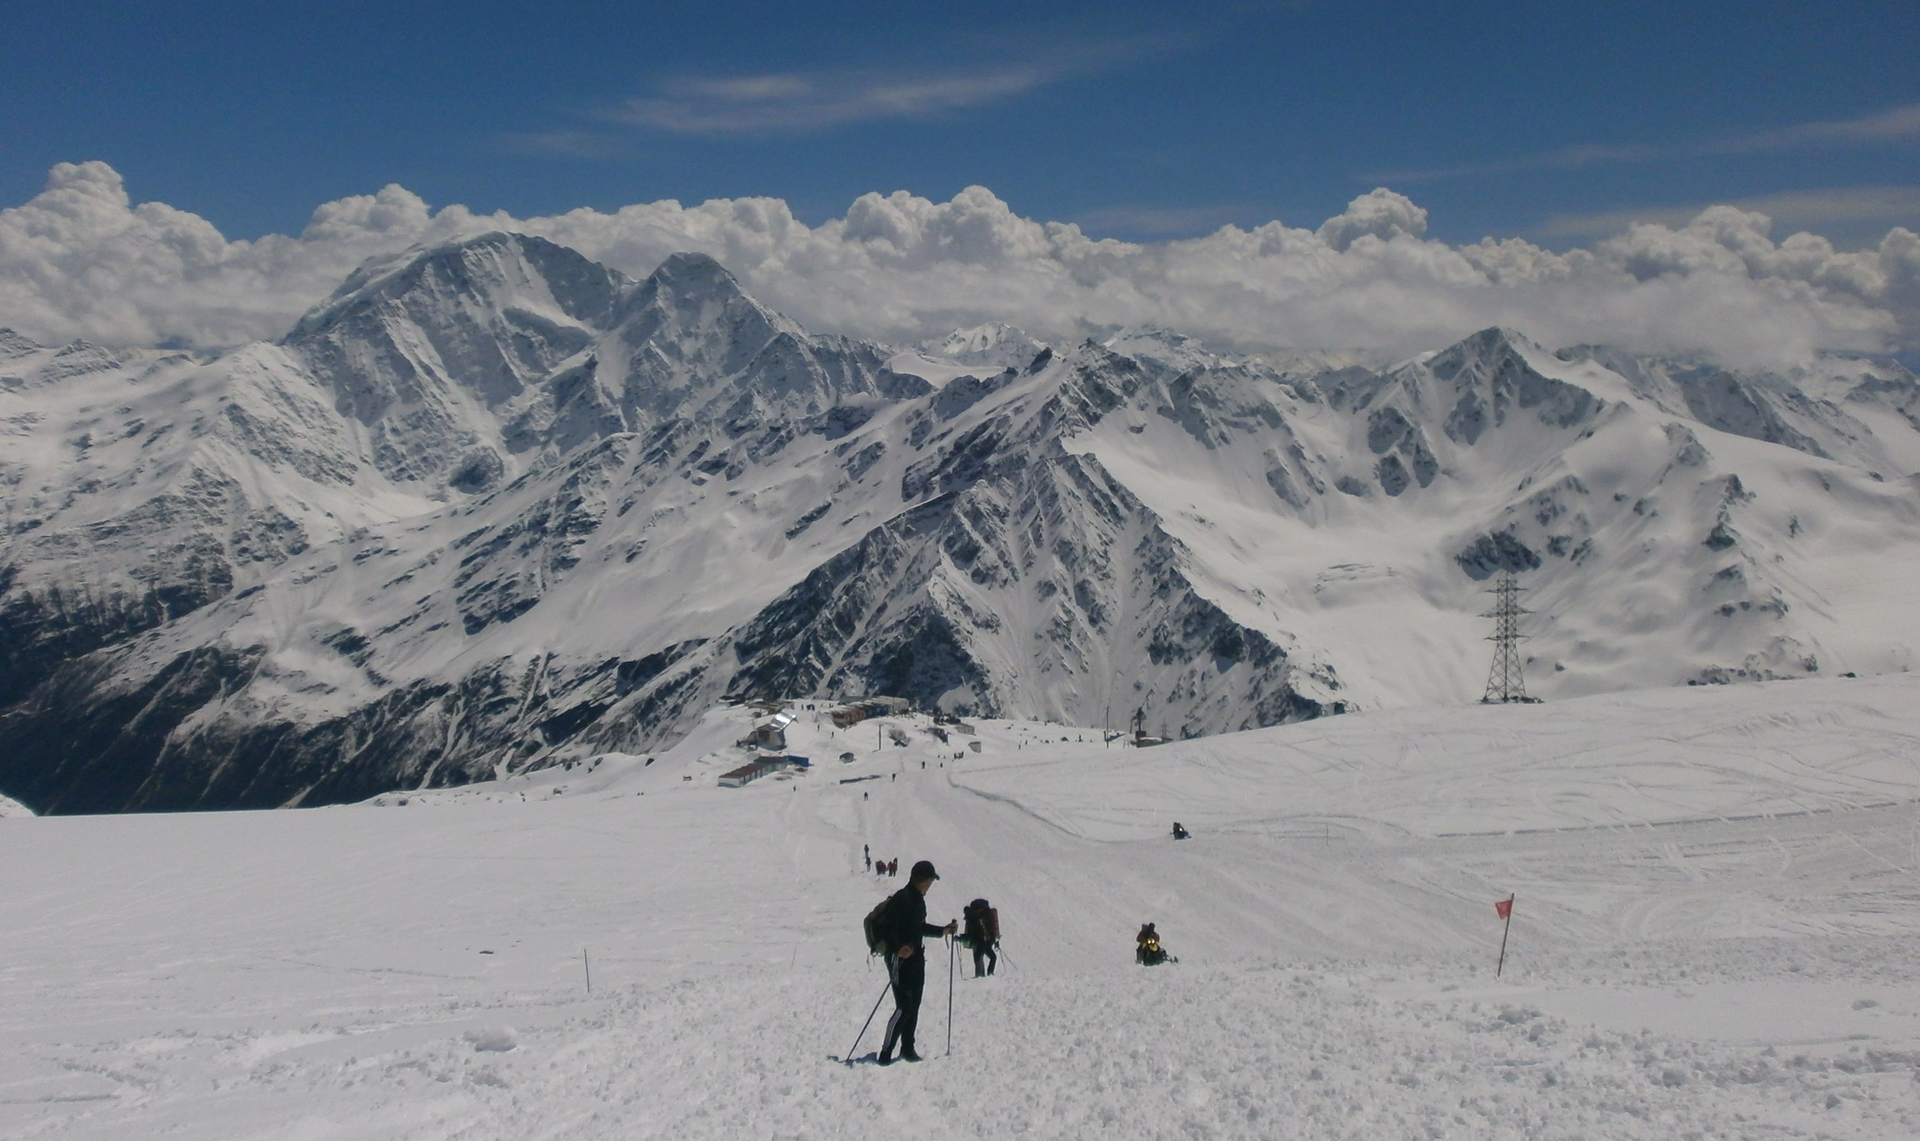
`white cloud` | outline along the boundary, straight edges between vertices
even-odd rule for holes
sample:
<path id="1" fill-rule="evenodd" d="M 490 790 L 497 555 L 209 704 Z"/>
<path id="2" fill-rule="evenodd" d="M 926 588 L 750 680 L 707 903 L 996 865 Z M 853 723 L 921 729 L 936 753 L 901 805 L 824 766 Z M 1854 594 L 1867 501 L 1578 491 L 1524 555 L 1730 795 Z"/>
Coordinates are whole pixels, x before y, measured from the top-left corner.
<path id="1" fill-rule="evenodd" d="M 852 72 L 791 73 L 714 78 L 686 77 L 664 81 L 653 96 L 631 99 L 603 116 L 612 121 L 679 134 L 716 136 L 811 132 L 847 123 L 896 118 L 920 118 L 1012 98 L 1062 78 L 1077 68 L 1070 62 L 1006 64 L 929 74 L 871 74 Z"/>
<path id="2" fill-rule="evenodd" d="M 1829 236 L 1859 235 L 1873 242 L 1895 225 L 1920 226 L 1920 186 L 1893 185 L 1813 189 L 1739 199 L 1724 204 L 1769 216 L 1777 227 L 1813 229 Z M 1661 205 L 1582 214 L 1556 214 L 1531 231 L 1539 238 L 1596 238 L 1618 233 L 1635 223 L 1652 222 L 1678 228 L 1714 204 L 1703 202 L 1689 205 Z"/>
<path id="3" fill-rule="evenodd" d="M 1140 204 L 1122 204 L 1085 211 L 1074 219 L 1084 230 L 1099 231 L 1118 230 L 1164 237 L 1182 233 L 1189 234 L 1216 229 L 1244 211 L 1241 207 L 1229 205 L 1182 207 L 1158 207 Z"/>
<path id="4" fill-rule="evenodd" d="M 255 242 L 226 240 L 208 220 L 160 203 L 132 204 L 119 174 L 102 161 L 54 166 L 43 192 L 22 206 L 0 210 L 0 322 L 42 339 L 60 340 L 80 336 L 115 344 L 223 345 L 280 334 L 305 307 L 328 293 L 365 257 L 471 227 L 470 216 L 459 206 L 432 215 L 423 200 L 394 184 L 375 194 L 345 198 L 319 206 L 299 239 L 274 234 Z"/>
<path id="5" fill-rule="evenodd" d="M 1871 248 L 1845 253 L 1810 233 L 1776 238 L 1765 214 L 1721 205 L 1679 224 L 1632 223 L 1591 247 L 1558 253 L 1516 238 L 1456 246 L 1425 237 L 1427 212 L 1400 194 L 1376 189 L 1315 230 L 1274 223 L 1178 241 L 1140 244 L 1089 238 L 1077 225 L 1023 219 L 985 188 L 973 187 L 942 203 L 904 193 L 862 195 L 842 217 L 809 228 L 777 198 L 718 199 L 693 206 L 667 201 L 525 219 L 476 215 L 457 205 L 435 211 L 400 186 L 321 205 L 301 235 L 227 242 L 208 221 L 158 203 L 133 205 L 112 168 L 94 163 L 55 167 L 44 194 L 0 214 L 0 323 L 53 342 L 76 336 L 123 344 L 171 341 L 207 346 L 277 336 L 366 257 L 496 227 L 540 234 L 638 276 L 675 251 L 713 254 L 762 299 L 818 330 L 908 341 L 998 319 L 1059 340 L 1121 325 L 1173 326 L 1225 347 L 1360 349 L 1389 356 L 1437 346 L 1493 323 L 1518 328 L 1549 344 L 1603 342 L 1650 351 L 1710 351 L 1737 363 L 1786 363 L 1820 350 L 1873 351 L 1920 343 L 1920 236 L 1896 227 Z"/>
<path id="6" fill-rule="evenodd" d="M 1428 213 L 1406 197 L 1384 188 L 1379 188 L 1353 200 L 1342 214 L 1327 220 L 1317 229 L 1317 236 L 1335 250 L 1345 253 L 1359 237 L 1372 236 L 1384 241 L 1403 236 L 1419 238 L 1426 233 Z"/>

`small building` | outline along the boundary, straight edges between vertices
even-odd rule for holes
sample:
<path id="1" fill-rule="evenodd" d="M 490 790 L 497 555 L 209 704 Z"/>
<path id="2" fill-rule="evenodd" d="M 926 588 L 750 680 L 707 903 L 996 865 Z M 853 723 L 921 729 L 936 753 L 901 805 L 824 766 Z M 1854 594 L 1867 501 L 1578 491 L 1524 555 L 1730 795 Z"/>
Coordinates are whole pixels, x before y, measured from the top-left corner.
<path id="1" fill-rule="evenodd" d="M 777 770 L 761 761 L 757 760 L 720 775 L 717 783 L 722 787 L 738 788 L 750 783 Z"/>
<path id="2" fill-rule="evenodd" d="M 912 704 L 908 699 L 888 696 L 876 696 L 848 702 L 830 711 L 830 716 L 837 727 L 845 729 L 870 717 L 903 715 L 911 712 Z"/>
<path id="3" fill-rule="evenodd" d="M 748 736 L 736 743 L 740 748 L 756 748 L 770 750 L 784 750 L 788 745 L 783 731 L 792 719 L 783 715 L 754 727 Z"/>
<path id="4" fill-rule="evenodd" d="M 811 766 L 808 757 L 789 755 L 763 756 L 724 774 L 717 780 L 721 787 L 742 787 L 765 776 L 793 768 L 806 769 Z"/>

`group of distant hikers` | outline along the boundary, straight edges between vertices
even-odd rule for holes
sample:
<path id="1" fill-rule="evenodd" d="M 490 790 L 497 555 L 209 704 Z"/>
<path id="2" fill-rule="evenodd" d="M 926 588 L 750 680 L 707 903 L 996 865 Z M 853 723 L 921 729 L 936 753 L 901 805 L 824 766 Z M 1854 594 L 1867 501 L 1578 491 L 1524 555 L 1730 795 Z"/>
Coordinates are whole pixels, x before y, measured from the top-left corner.
<path id="1" fill-rule="evenodd" d="M 870 846 L 863 845 L 863 858 L 868 869 L 879 876 L 897 876 L 899 862 L 897 857 L 890 860 L 880 861 L 874 861 L 870 854 Z"/>
<path id="2" fill-rule="evenodd" d="M 888 992 L 894 997 L 895 1009 L 888 1022 L 882 1046 L 875 1059 L 880 1066 L 890 1066 L 896 1059 L 917 1063 L 916 1031 L 926 976 L 924 938 L 960 936 L 960 944 L 972 950 L 975 978 L 992 976 L 998 964 L 1001 933 L 998 911 L 984 898 L 973 899 L 964 910 L 964 929 L 958 920 L 939 927 L 927 921 L 925 896 L 939 876 L 930 860 L 919 860 L 911 866 L 908 885 L 887 897 L 867 914 L 863 924 L 870 952 L 885 958 L 889 979 Z M 1144 967 L 1177 961 L 1162 945 L 1154 923 L 1144 923 L 1136 937 L 1135 961 Z M 873 862 L 869 846 L 863 845 L 863 859 L 876 873 L 894 875 L 899 860 Z M 1173 825 L 1173 839 L 1187 839 L 1192 834 L 1177 822 Z M 846 1060 L 851 1064 L 852 1048 Z"/>

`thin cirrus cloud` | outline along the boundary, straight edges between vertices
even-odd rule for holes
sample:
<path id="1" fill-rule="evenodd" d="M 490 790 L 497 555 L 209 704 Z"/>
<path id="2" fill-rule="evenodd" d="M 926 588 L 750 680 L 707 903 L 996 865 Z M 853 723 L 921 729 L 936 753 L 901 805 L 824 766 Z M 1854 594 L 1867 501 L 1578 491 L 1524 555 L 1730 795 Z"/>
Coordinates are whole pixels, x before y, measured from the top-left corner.
<path id="1" fill-rule="evenodd" d="M 1119 40 L 1056 53 L 1041 61 L 1019 61 L 921 72 L 844 69 L 714 77 L 686 76 L 663 79 L 652 94 L 631 99 L 596 116 L 605 121 L 671 134 L 714 137 L 807 134 L 858 122 L 928 118 L 1019 98 L 1048 85 L 1122 64 L 1147 52 L 1145 43 Z"/>
<path id="2" fill-rule="evenodd" d="M 511 153 L 527 155 L 554 155 L 573 158 L 592 159 L 621 158 L 631 153 L 633 147 L 626 138 L 607 133 L 568 128 L 560 128 L 541 132 L 509 133 L 501 137 L 506 149 Z"/>
<path id="3" fill-rule="evenodd" d="M 613 121 L 677 134 L 716 136 L 811 132 L 862 121 L 922 117 L 979 106 L 1022 95 L 1058 77 L 1039 65 L 1027 65 L 925 78 L 782 74 L 715 79 L 685 78 L 666 81 L 654 96 L 632 99 L 605 115 Z"/>
<path id="4" fill-rule="evenodd" d="M 1530 171 L 1579 169 L 1603 164 L 1646 161 L 1660 158 L 1747 154 L 1796 150 L 1822 146 L 1888 144 L 1920 139 L 1920 104 L 1911 104 L 1852 119 L 1821 121 L 1669 144 L 1583 144 L 1512 158 L 1431 168 L 1380 172 L 1365 176 L 1371 180 L 1409 184 Z"/>

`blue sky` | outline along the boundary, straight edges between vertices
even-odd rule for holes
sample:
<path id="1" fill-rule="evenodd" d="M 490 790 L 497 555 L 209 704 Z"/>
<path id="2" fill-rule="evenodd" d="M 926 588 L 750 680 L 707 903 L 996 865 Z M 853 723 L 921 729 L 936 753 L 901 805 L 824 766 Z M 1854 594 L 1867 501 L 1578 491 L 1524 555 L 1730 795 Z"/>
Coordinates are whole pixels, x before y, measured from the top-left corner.
<path id="1" fill-rule="evenodd" d="M 1634 215 L 1675 219 L 1708 202 L 1755 202 L 1789 226 L 1865 242 L 1897 223 L 1920 229 L 1920 10 L 1911 0 L 1852 3 L 1318 3 L 967 5 L 704 3 L 233 3 L 10 0 L 0 99 L 0 205 L 31 199 L 55 162 L 103 159 L 123 174 L 136 200 L 158 200 L 206 216 L 231 237 L 299 231 L 316 203 L 398 182 L 429 200 L 526 215 L 664 199 L 777 195 L 809 223 L 840 214 L 859 193 L 905 189 L 940 202 L 969 184 L 985 184 L 1025 217 L 1079 221 L 1092 233 L 1150 240 L 1276 219 L 1311 227 L 1375 185 L 1392 186 L 1431 211 L 1431 234 L 1457 243 L 1487 234 L 1528 236 L 1557 247 L 1585 242 Z"/>

